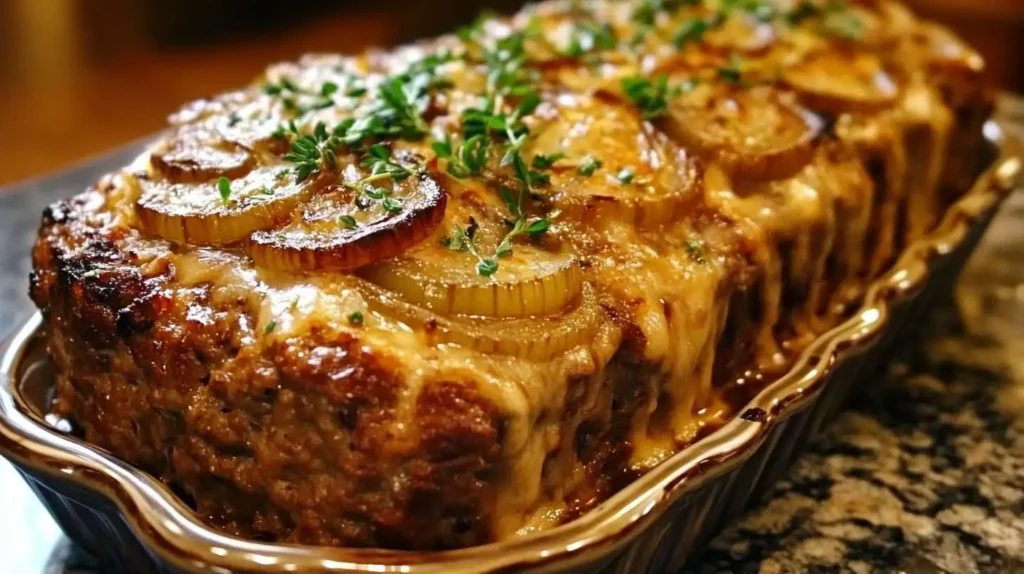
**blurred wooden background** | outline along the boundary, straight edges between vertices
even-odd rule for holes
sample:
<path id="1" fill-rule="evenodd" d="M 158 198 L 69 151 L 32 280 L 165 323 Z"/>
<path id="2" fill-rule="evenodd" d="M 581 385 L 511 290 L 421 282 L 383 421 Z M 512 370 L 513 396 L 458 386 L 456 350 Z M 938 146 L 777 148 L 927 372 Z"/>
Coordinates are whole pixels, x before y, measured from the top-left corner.
<path id="1" fill-rule="evenodd" d="M 380 0 L 373 2 L 314 0 L 0 0 L 0 185 L 45 173 L 155 132 L 163 126 L 165 116 L 186 101 L 245 84 L 271 61 L 289 59 L 308 51 L 352 52 L 369 45 L 388 45 L 443 31 L 474 17 L 483 5 L 509 11 L 517 0 Z M 918 12 L 948 22 L 987 56 L 994 78 L 1005 88 L 1024 93 L 1024 0 L 908 0 Z"/>

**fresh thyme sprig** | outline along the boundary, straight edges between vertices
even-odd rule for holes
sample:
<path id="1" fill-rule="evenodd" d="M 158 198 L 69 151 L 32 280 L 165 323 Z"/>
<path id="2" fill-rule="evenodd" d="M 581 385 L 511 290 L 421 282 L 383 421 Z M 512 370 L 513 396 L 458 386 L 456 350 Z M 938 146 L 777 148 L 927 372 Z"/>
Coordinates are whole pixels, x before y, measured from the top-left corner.
<path id="1" fill-rule="evenodd" d="M 637 24 L 648 27 L 653 26 L 659 13 L 671 10 L 679 6 L 682 2 L 675 0 L 643 0 L 638 3 L 633 12 L 631 18 Z"/>
<path id="2" fill-rule="evenodd" d="M 564 158 L 565 154 L 560 152 L 553 154 L 538 154 L 533 157 L 531 161 L 531 167 L 535 169 L 549 169 L 558 161 Z"/>
<path id="3" fill-rule="evenodd" d="M 381 139 L 399 138 L 413 140 L 420 139 L 428 133 L 429 127 L 424 117 L 434 91 L 449 87 L 451 83 L 437 75 L 438 68 L 455 57 L 449 52 L 439 52 L 412 63 L 405 72 L 391 77 L 384 81 L 369 109 L 365 110 L 359 119 L 351 122 L 345 131 L 344 142 L 351 146 L 357 146 L 372 138 Z"/>
<path id="4" fill-rule="evenodd" d="M 291 151 L 284 156 L 285 160 L 295 164 L 295 176 L 297 184 L 303 182 L 313 173 L 317 171 L 333 169 L 336 165 L 336 151 L 342 142 L 337 129 L 329 133 L 324 122 L 317 123 L 312 134 L 300 135 L 294 122 L 290 122 L 286 128 L 280 128 L 274 136 L 285 137 L 290 136 L 294 138 L 291 143 Z"/>
<path id="5" fill-rule="evenodd" d="M 442 52 L 429 55 L 411 64 L 406 71 L 385 80 L 363 115 L 358 119 L 348 118 L 329 130 L 323 122 L 317 122 L 312 134 L 302 134 L 293 119 L 279 126 L 272 136 L 291 141 L 291 149 L 284 159 L 295 164 L 296 182 L 302 182 L 316 171 L 333 169 L 336 165 L 336 154 L 342 145 L 358 151 L 368 140 L 381 140 L 397 138 L 420 139 L 430 130 L 423 116 L 434 90 L 443 89 L 450 84 L 437 75 L 437 69 L 453 57 L 450 53 Z M 294 92 L 298 89 L 291 81 L 269 85 L 264 89 L 270 93 Z M 329 83 L 321 87 L 321 96 L 329 98 L 340 89 L 337 85 Z M 381 199 L 386 208 L 399 209 L 392 200 Z M 381 195 L 374 189 L 369 189 L 367 196 Z"/>
<path id="6" fill-rule="evenodd" d="M 464 178 L 474 175 L 478 175 L 486 164 L 488 145 L 484 135 L 478 134 L 467 139 L 457 147 L 454 147 L 450 134 L 446 133 L 445 139 L 433 142 L 432 148 L 437 157 L 446 160 L 448 173 L 459 178 Z"/>
<path id="7" fill-rule="evenodd" d="M 732 54 L 727 64 L 718 68 L 717 73 L 718 77 L 727 83 L 736 86 L 742 87 L 746 84 L 743 79 L 743 72 L 745 64 L 741 57 L 735 54 Z"/>
<path id="8" fill-rule="evenodd" d="M 481 255 L 475 243 L 476 233 L 478 225 L 475 219 L 470 217 L 468 226 L 464 228 L 458 224 L 454 224 L 450 235 L 446 238 L 442 240 L 442 244 L 452 250 L 468 252 L 477 259 L 477 263 L 476 268 L 479 275 L 487 277 L 492 275 L 497 271 L 498 267 L 497 260 L 493 257 L 485 257 Z"/>
<path id="9" fill-rule="evenodd" d="M 338 90 L 338 85 L 333 82 L 324 82 L 318 91 L 307 90 L 301 87 L 288 78 L 283 77 L 276 82 L 270 82 L 263 85 L 263 92 L 270 96 L 280 97 L 283 106 L 289 111 L 298 116 L 314 110 L 324 109 L 333 105 L 333 96 Z"/>
<path id="10" fill-rule="evenodd" d="M 518 196 L 513 196 L 512 191 L 503 185 L 500 189 L 501 196 L 514 219 L 512 227 L 495 249 L 495 258 L 502 258 L 512 254 L 512 241 L 515 237 L 525 234 L 535 238 L 548 231 L 551 222 L 546 218 L 530 218 L 523 212 L 523 190 L 519 191 Z"/>
<path id="11" fill-rule="evenodd" d="M 619 44 L 614 31 L 608 23 L 580 23 L 573 28 L 568 46 L 564 49 L 564 54 L 571 58 L 580 58 L 590 53 L 613 49 Z"/>
<path id="12" fill-rule="evenodd" d="M 651 79 L 639 76 L 623 78 L 621 84 L 623 90 L 646 119 L 655 118 L 666 113 L 670 94 L 668 79 L 665 75 L 658 75 Z"/>
<path id="13" fill-rule="evenodd" d="M 470 253 L 477 258 L 477 272 L 486 277 L 498 271 L 498 259 L 512 255 L 514 239 L 522 235 L 539 236 L 548 230 L 550 223 L 546 218 L 529 218 L 523 210 L 524 197 L 534 192 L 534 186 L 549 182 L 549 176 L 542 171 L 551 167 L 562 155 L 537 155 L 528 163 L 522 154 L 530 131 L 523 120 L 537 109 L 541 101 L 535 85 L 536 75 L 526 68 L 526 42 L 532 31 L 519 31 L 499 39 L 491 46 L 484 46 L 479 42 L 484 21 L 478 21 L 473 27 L 463 30 L 460 35 L 468 49 L 481 54 L 487 77 L 486 92 L 481 105 L 463 111 L 461 115 L 462 143 L 455 147 L 449 135 L 432 145 L 435 154 L 446 161 L 448 172 L 457 177 L 476 175 L 485 169 L 491 146 L 501 146 L 500 168 L 510 168 L 521 185 L 516 193 L 504 184 L 499 191 L 512 217 L 509 230 L 499 243 L 491 256 L 483 256 L 475 244 L 476 224 L 473 220 L 468 228 L 455 225 L 445 243 L 449 248 Z M 589 29 L 576 34 L 588 34 L 587 38 L 576 35 L 579 51 L 609 45 L 608 30 Z"/>
<path id="14" fill-rule="evenodd" d="M 549 230 L 551 222 L 548 218 L 530 218 L 522 210 L 523 191 L 519 192 L 518 197 L 513 196 L 512 191 L 506 186 L 501 186 L 502 198 L 515 218 L 510 229 L 496 247 L 494 253 L 489 256 L 482 255 L 476 243 L 476 234 L 479 224 L 471 216 L 468 226 L 464 228 L 457 224 L 453 225 L 450 235 L 442 240 L 442 244 L 453 250 L 468 252 L 477 259 L 476 269 L 479 274 L 486 277 L 493 275 L 499 268 L 498 260 L 513 254 L 513 241 L 517 236 L 527 235 L 535 239 Z"/>
<path id="15" fill-rule="evenodd" d="M 351 215 L 346 214 L 338 217 L 338 222 L 346 228 L 349 229 L 356 229 L 359 225 L 357 220 Z"/>
<path id="16" fill-rule="evenodd" d="M 448 172 L 457 177 L 467 177 L 480 174 L 485 167 L 492 146 L 501 146 L 499 167 L 511 169 L 519 183 L 518 198 L 511 202 L 512 192 L 506 187 L 502 187 L 502 196 L 513 218 L 510 230 L 502 240 L 491 257 L 483 257 L 476 248 L 473 238 L 476 227 L 472 226 L 466 229 L 456 226 L 448 240 L 449 247 L 472 253 L 478 259 L 477 272 L 487 277 L 498 270 L 498 259 L 512 254 L 512 240 L 524 234 L 535 236 L 547 231 L 549 223 L 527 218 L 522 209 L 523 196 L 534 193 L 534 186 L 549 182 L 549 176 L 543 172 L 545 160 L 540 158 L 538 165 L 530 165 L 522 155 L 530 131 L 523 120 L 537 109 L 541 100 L 536 88 L 536 73 L 526 68 L 526 43 L 531 31 L 515 32 L 499 39 L 491 47 L 480 44 L 484 21 L 479 21 L 460 33 L 468 53 L 480 54 L 486 74 L 486 93 L 480 105 L 463 111 L 460 117 L 462 142 L 456 147 L 449 135 L 432 145 L 435 155 L 445 160 Z M 586 45 L 607 45 L 608 39 L 601 34 L 584 41 L 580 38 L 580 50 Z"/>
<path id="17" fill-rule="evenodd" d="M 581 161 L 577 169 L 577 174 L 585 176 L 591 176 L 598 169 L 602 166 L 602 161 L 596 157 L 588 155 Z"/>
<path id="18" fill-rule="evenodd" d="M 400 200 L 392 197 L 392 189 L 375 184 L 381 181 L 401 182 L 424 169 L 422 165 L 408 167 L 399 163 L 393 159 L 389 148 L 381 143 L 370 145 L 361 162 L 363 166 L 370 169 L 370 174 L 354 181 L 342 183 L 347 187 L 359 193 L 355 204 L 361 209 L 367 209 L 375 203 L 380 205 L 385 211 L 392 214 L 401 212 L 403 204 Z"/>
<path id="19" fill-rule="evenodd" d="M 223 204 L 227 205 L 229 203 L 231 194 L 231 187 L 230 180 L 222 175 L 217 182 L 217 188 Z"/>
<path id="20" fill-rule="evenodd" d="M 696 77 L 692 77 L 670 84 L 666 76 L 660 74 L 650 78 L 638 76 L 623 78 L 620 83 L 625 93 L 646 119 L 654 119 L 667 113 L 669 100 L 681 94 L 688 93 L 699 85 L 700 79 Z"/>
<path id="21" fill-rule="evenodd" d="M 675 47 L 680 49 L 690 43 L 699 42 L 713 25 L 717 19 L 692 18 L 684 21 L 677 30 L 673 33 L 672 42 Z"/>

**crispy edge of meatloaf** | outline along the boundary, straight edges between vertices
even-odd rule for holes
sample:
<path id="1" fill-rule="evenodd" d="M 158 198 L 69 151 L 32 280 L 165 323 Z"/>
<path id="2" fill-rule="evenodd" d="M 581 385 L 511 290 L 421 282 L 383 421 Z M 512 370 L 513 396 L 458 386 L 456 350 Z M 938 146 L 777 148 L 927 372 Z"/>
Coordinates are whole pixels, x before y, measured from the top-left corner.
<path id="1" fill-rule="evenodd" d="M 30 294 L 45 316 L 58 387 L 57 413 L 70 417 L 87 440 L 166 480 L 195 505 L 199 514 L 215 526 L 243 537 L 314 544 L 427 548 L 464 546 L 489 541 L 494 482 L 490 479 L 499 464 L 503 414 L 467 381 L 441 380 L 428 383 L 415 401 L 416 444 L 403 444 L 390 430 L 401 383 L 387 353 L 367 349 L 351 334 L 318 331 L 259 350 L 240 343 L 252 323 L 242 305 L 214 306 L 205 287 L 185 288 L 171 284 L 168 269 L 143 265 L 136 254 L 120 245 L 122 231 L 94 227 L 86 222 L 89 206 L 107 192 L 102 184 L 84 194 L 48 207 L 34 250 Z"/>

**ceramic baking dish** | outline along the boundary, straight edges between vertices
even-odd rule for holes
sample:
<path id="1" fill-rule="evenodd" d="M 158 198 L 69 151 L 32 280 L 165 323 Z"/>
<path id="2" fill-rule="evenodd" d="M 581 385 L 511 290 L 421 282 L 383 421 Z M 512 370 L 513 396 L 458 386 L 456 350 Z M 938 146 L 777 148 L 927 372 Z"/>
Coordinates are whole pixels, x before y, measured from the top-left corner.
<path id="1" fill-rule="evenodd" d="M 37 313 L 4 345 L 0 376 L 0 453 L 12 461 L 68 536 L 97 559 L 105 569 L 135 572 L 204 571 L 291 572 L 295 571 L 440 573 L 445 572 L 676 572 L 724 522 L 758 501 L 842 402 L 855 382 L 864 380 L 894 342 L 903 338 L 936 297 L 948 291 L 1002 200 L 1016 184 L 1022 170 L 1021 145 L 991 121 L 984 126 L 992 161 L 968 194 L 955 204 L 932 235 L 908 247 L 892 270 L 873 284 L 861 306 L 851 317 L 810 344 L 788 373 L 762 390 L 729 423 L 668 459 L 576 521 L 530 536 L 472 548 L 441 552 L 409 552 L 329 548 L 254 542 L 227 536 L 207 527 L 163 483 L 65 432 L 66 426 L 46 414 L 53 388 Z"/>

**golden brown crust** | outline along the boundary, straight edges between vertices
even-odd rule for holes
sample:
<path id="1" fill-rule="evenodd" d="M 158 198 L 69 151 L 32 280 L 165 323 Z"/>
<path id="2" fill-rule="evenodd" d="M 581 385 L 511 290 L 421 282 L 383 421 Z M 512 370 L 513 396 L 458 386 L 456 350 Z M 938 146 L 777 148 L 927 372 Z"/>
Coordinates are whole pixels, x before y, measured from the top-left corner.
<path id="1" fill-rule="evenodd" d="M 367 350 L 353 334 L 316 331 L 254 352 L 243 344 L 254 328 L 243 304 L 212 302 L 209 286 L 189 288 L 173 284 L 173 269 L 160 265 L 144 270 L 132 250 L 139 236 L 115 237 L 98 233 L 86 223 L 85 195 L 49 207 L 33 257 L 32 297 L 47 312 L 51 355 L 60 374 L 58 412 L 72 419 L 88 440 L 125 458 L 187 493 L 203 516 L 227 530 L 250 537 L 329 545 L 386 545 L 411 549 L 484 543 L 493 487 L 486 478 L 495 472 L 503 421 L 499 410 L 476 392 L 471 381 L 437 381 L 426 384 L 411 419 L 417 427 L 411 440 L 393 437 L 397 396 L 403 386 L 390 357 Z M 89 192 L 94 200 L 103 190 Z"/>

